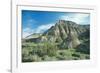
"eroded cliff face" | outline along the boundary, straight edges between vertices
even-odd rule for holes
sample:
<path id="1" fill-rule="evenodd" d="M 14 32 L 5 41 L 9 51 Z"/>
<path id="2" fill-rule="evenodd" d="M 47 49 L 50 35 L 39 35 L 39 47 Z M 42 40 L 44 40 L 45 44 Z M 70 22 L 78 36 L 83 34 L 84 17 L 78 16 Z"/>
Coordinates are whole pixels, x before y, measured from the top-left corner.
<path id="1" fill-rule="evenodd" d="M 68 48 L 66 49 L 71 48 L 75 48 L 80 45 L 83 45 L 85 41 L 86 43 L 88 41 L 89 43 L 89 38 L 90 32 L 89 34 L 90 29 L 89 31 L 89 25 L 83 25 L 75 24 L 77 23 L 70 21 L 60 20 L 54 25 L 56 26 L 53 26 L 45 32 L 36 38 L 27 39 L 27 41 L 38 42 L 43 42 L 47 41 L 53 43 L 57 43 L 60 48 Z M 88 47 L 90 46 L 85 46 Z"/>
<path id="2" fill-rule="evenodd" d="M 88 39 L 89 39 L 89 32 L 88 34 L 89 30 L 89 25 L 79 25 L 74 22 L 71 21 L 59 20 L 60 21 L 56 23 L 54 27 L 53 25 L 47 32 L 42 35 L 46 37 L 45 38 L 49 41 L 54 42 L 56 42 L 60 44 L 60 46 L 68 48 L 74 48 L 83 43 L 83 41 L 81 40 Z M 82 35 L 86 35 L 87 36 L 82 36 Z"/>

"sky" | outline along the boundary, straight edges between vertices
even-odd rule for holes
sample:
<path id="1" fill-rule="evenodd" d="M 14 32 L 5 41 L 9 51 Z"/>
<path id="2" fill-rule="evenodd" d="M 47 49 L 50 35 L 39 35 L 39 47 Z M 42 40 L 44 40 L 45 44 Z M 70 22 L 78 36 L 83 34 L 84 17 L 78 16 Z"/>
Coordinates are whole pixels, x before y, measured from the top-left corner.
<path id="1" fill-rule="evenodd" d="M 72 21 L 80 25 L 85 25 L 90 24 L 90 14 L 86 13 L 82 13 L 70 12 L 52 12 L 48 11 L 50 12 L 46 11 L 40 11 L 26 10 L 22 10 L 22 28 L 23 38 L 27 37 L 29 35 L 35 33 L 42 33 L 48 29 L 52 26 L 56 25 L 54 24 L 56 23 L 60 20 Z"/>

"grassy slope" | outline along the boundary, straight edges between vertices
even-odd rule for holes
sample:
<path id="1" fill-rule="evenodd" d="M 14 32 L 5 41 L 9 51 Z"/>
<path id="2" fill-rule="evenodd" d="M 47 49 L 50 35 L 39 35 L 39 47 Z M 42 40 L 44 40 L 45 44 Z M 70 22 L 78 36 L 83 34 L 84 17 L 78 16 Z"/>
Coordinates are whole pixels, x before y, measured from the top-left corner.
<path id="1" fill-rule="evenodd" d="M 27 42 L 29 43 L 23 43 L 22 48 L 22 62 L 31 62 L 46 61 L 50 61 L 65 60 L 76 60 L 89 59 L 89 54 L 81 53 L 82 52 L 77 52 L 76 49 L 66 49 L 68 48 L 60 49 L 61 48 L 57 47 L 57 44 L 53 43 L 46 42 L 42 43 L 38 43 L 38 44 L 31 42 Z"/>

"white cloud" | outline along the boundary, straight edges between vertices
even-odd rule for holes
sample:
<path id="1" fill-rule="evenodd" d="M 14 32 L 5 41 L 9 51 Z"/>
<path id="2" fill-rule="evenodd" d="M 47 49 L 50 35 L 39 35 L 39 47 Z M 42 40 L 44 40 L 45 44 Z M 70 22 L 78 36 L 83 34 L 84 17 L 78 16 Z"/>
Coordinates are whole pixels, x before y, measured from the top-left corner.
<path id="1" fill-rule="evenodd" d="M 54 24 L 45 24 L 47 25 L 43 25 L 39 26 L 36 30 L 36 33 L 40 33 L 43 32 L 48 29 L 52 26 L 54 26 Z"/>
<path id="2" fill-rule="evenodd" d="M 27 27 L 31 27 L 31 26 L 36 23 L 38 22 L 34 19 L 28 19 L 26 23 L 27 25 Z"/>
<path id="3" fill-rule="evenodd" d="M 35 23 L 38 22 L 34 19 L 28 19 L 28 23 Z"/>
<path id="4" fill-rule="evenodd" d="M 23 36 L 22 37 L 24 38 L 33 33 L 34 31 L 35 30 L 31 29 L 31 26 L 36 23 L 37 23 L 37 21 L 33 19 L 28 19 L 26 22 L 27 25 L 26 28 L 23 29 Z"/>
<path id="5" fill-rule="evenodd" d="M 88 14 L 77 13 L 75 14 L 69 14 L 61 16 L 61 19 L 66 20 L 72 21 L 78 23 L 76 24 L 88 23 L 88 20 L 85 19 L 90 15 Z"/>
<path id="6" fill-rule="evenodd" d="M 23 38 L 27 37 L 29 35 L 35 33 L 42 33 L 47 30 L 51 27 L 55 25 L 53 24 L 44 24 L 46 25 L 42 25 L 34 29 L 32 29 L 28 27 L 24 29 L 23 30 Z"/>
<path id="7" fill-rule="evenodd" d="M 22 37 L 24 38 L 33 33 L 33 30 L 30 28 L 27 28 L 23 29 L 23 36 Z"/>

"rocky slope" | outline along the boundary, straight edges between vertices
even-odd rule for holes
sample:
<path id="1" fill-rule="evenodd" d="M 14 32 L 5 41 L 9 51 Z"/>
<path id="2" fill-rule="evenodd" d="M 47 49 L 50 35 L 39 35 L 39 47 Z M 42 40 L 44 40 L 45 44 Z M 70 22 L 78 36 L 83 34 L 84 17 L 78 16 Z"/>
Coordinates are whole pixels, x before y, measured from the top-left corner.
<path id="1" fill-rule="evenodd" d="M 39 37 L 26 39 L 26 42 L 30 41 L 33 42 L 43 42 L 47 41 L 53 43 L 57 43 L 57 45 L 61 48 L 68 48 L 66 49 L 71 48 L 81 48 L 82 49 L 84 47 L 88 49 L 89 51 L 89 39 L 90 31 L 89 33 L 90 30 L 89 25 L 79 25 L 74 22 L 70 21 L 60 20 L 54 25 L 56 26 L 53 26 L 49 29 L 46 31 L 41 35 Z M 80 47 L 81 46 L 83 47 Z"/>

